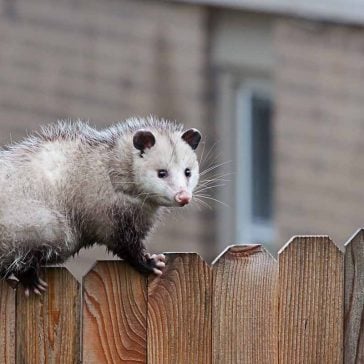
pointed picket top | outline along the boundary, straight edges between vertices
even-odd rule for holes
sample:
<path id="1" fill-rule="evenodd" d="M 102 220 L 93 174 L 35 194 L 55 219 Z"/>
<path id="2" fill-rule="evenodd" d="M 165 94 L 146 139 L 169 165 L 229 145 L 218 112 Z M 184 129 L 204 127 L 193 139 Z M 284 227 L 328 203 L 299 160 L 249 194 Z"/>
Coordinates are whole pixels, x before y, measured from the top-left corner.
<path id="1" fill-rule="evenodd" d="M 343 252 L 331 239 L 328 235 L 297 235 L 295 236 L 294 236 L 284 245 L 282 247 L 278 252 L 278 257 L 280 256 L 292 247 L 298 244 L 326 244 L 330 246 L 336 250 L 341 253 L 343 253 Z"/>
<path id="2" fill-rule="evenodd" d="M 98 271 L 99 266 L 103 266 L 108 264 L 109 263 L 115 264 L 113 263 L 120 264 L 128 264 L 127 262 L 121 259 L 116 258 L 114 259 L 103 259 L 94 261 L 93 263 L 88 266 L 84 274 L 83 273 L 82 281 L 83 281 L 87 278 L 90 273 L 94 271 Z M 69 270 L 72 274 L 73 274 L 71 270 Z"/>
<path id="3" fill-rule="evenodd" d="M 351 364 L 364 362 L 364 275 L 364 229 L 359 229 L 348 241 L 345 245 L 345 313 L 344 318 L 345 322 L 344 345 L 344 353 L 345 363 Z"/>
<path id="4" fill-rule="evenodd" d="M 351 236 L 345 244 L 345 247 L 348 247 L 349 245 L 356 244 L 364 244 L 364 228 L 360 228 Z"/>

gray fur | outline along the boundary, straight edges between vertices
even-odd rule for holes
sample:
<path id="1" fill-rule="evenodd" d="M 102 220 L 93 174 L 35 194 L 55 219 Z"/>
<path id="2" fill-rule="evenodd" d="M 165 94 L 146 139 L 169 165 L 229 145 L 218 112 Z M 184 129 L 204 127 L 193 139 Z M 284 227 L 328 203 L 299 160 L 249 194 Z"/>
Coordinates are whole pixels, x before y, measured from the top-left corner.
<path id="1" fill-rule="evenodd" d="M 144 184 L 139 183 L 144 174 L 143 156 L 133 147 L 132 138 L 134 133 L 140 129 L 148 129 L 156 135 L 158 149 L 149 151 L 145 156 L 145 162 L 158 168 L 158 157 L 163 155 L 165 162 L 168 154 L 168 163 L 194 168 L 195 178 L 189 187 L 192 191 L 198 181 L 198 164 L 194 153 L 180 137 L 183 131 L 182 125 L 151 118 L 133 118 L 104 130 L 98 131 L 83 122 L 61 122 L 41 129 L 39 133 L 33 134 L 20 143 L 8 146 L 0 151 L 0 275 L 20 274 L 30 268 L 49 263 L 61 263 L 84 247 L 95 243 L 106 245 L 114 254 L 126 259 L 140 271 L 152 271 L 153 266 L 148 265 L 143 242 L 159 215 L 163 206 L 172 206 L 171 197 L 161 196 L 161 192 L 153 193 L 153 184 L 146 192 Z"/>

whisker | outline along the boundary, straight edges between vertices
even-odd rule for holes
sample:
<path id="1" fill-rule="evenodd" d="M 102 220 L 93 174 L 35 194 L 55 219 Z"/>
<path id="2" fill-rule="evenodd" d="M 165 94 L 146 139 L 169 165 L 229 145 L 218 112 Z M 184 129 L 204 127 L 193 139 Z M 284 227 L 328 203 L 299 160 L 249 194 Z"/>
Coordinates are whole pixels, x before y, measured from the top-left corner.
<path id="1" fill-rule="evenodd" d="M 206 145 L 206 141 L 203 142 L 203 147 L 200 157 L 199 163 L 201 166 L 203 158 L 205 150 Z"/>
<path id="2" fill-rule="evenodd" d="M 221 201 L 206 195 L 197 194 L 197 196 L 195 197 L 201 198 L 205 198 L 211 200 L 212 200 L 221 204 L 227 207 L 229 207 L 229 205 Z"/>
<path id="3" fill-rule="evenodd" d="M 220 141 L 215 141 L 210 148 L 207 154 L 206 155 L 204 160 L 201 160 L 201 164 L 206 163 L 209 159 L 210 158 L 213 156 L 213 153 L 212 153 L 214 149 L 217 145 L 219 142 Z"/>
<path id="4" fill-rule="evenodd" d="M 195 193 L 204 192 L 202 191 L 208 190 L 214 188 L 225 186 L 227 184 L 215 184 L 217 185 L 208 186 L 198 189 L 198 187 L 195 191 Z"/>
<path id="5" fill-rule="evenodd" d="M 222 166 L 232 162 L 233 161 L 225 161 L 227 162 L 223 162 L 212 166 L 206 169 L 201 172 L 200 171 L 200 176 L 202 176 Z"/>
<path id="6" fill-rule="evenodd" d="M 194 200 L 192 201 L 200 203 L 202 205 L 207 207 L 208 208 L 212 210 L 212 207 L 206 202 L 195 196 L 194 195 Z"/>
<path id="7" fill-rule="evenodd" d="M 214 183 L 220 183 L 231 182 L 231 180 L 229 180 L 222 178 L 214 178 L 216 179 L 205 180 L 201 181 L 198 185 L 198 187 L 202 187 L 210 185 Z"/>

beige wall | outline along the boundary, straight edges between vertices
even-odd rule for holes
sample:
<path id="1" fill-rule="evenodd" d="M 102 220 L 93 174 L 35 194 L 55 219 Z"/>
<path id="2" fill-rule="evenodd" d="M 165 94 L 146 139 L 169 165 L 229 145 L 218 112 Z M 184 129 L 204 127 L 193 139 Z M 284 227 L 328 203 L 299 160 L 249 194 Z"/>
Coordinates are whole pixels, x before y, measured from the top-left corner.
<path id="1" fill-rule="evenodd" d="M 0 144 L 8 143 L 11 138 L 15 140 L 44 123 L 52 122 L 59 118 L 77 118 L 88 119 L 99 127 L 133 115 L 145 115 L 152 114 L 181 121 L 187 125 L 206 130 L 207 114 L 207 83 L 206 79 L 207 23 L 206 8 L 159 1 L 119 0 L 23 0 L 11 1 L 1 0 L 0 8 Z M 209 246 L 214 244 L 214 235 L 213 213 L 191 209 L 179 214 L 177 218 L 168 219 L 152 238 L 155 249 L 180 251 L 189 250 L 198 251 L 208 257 L 215 253 Z"/>
<path id="2" fill-rule="evenodd" d="M 270 16 L 247 12 L 215 9 L 212 14 L 211 51 L 211 62 L 214 73 L 214 93 L 215 97 L 214 118 L 216 123 L 218 146 L 218 153 L 221 163 L 226 163 L 221 169 L 221 173 L 226 173 L 229 181 L 219 190 L 218 197 L 227 206 L 217 205 L 215 208 L 218 215 L 219 233 L 218 242 L 221 251 L 227 244 L 249 243 L 253 241 L 241 241 L 237 233 L 237 225 L 242 223 L 237 216 L 238 204 L 243 203 L 247 199 L 242 193 L 238 193 L 237 178 L 239 158 L 237 151 L 239 142 L 236 137 L 237 133 L 237 90 L 242 83 L 254 80 L 263 81 L 270 85 L 272 80 L 272 73 L 274 69 L 274 55 L 272 31 L 274 17 Z"/>
<path id="3" fill-rule="evenodd" d="M 275 107 L 274 126 L 274 183 L 275 187 L 274 222 L 275 232 L 274 243 L 275 249 L 283 245 L 294 234 L 329 234 L 338 244 L 342 244 L 356 229 L 364 225 L 364 191 L 362 187 L 364 174 L 364 140 L 362 136 L 364 129 L 364 28 L 342 25 L 297 20 L 241 11 L 231 11 L 215 9 L 213 18 L 211 55 L 214 72 L 216 103 L 215 118 L 221 140 L 221 161 L 232 160 L 225 170 L 232 173 L 232 183 L 220 193 L 221 199 L 228 203 L 228 208 L 217 208 L 220 227 L 219 242 L 221 246 L 229 242 L 235 242 L 234 237 L 236 201 L 245 197 L 235 195 L 236 148 L 234 144 L 236 132 L 236 87 L 242 80 L 252 78 L 265 79 L 272 84 Z"/>
<path id="4" fill-rule="evenodd" d="M 292 234 L 309 233 L 329 234 L 336 242 L 341 244 L 358 228 L 364 225 L 364 190 L 363 186 L 364 172 L 364 86 L 363 82 L 364 68 L 364 29 L 352 27 L 282 19 L 275 24 L 274 45 L 277 56 L 277 66 L 275 71 L 276 89 L 275 145 L 276 167 L 276 223 L 278 227 L 280 241 L 286 241 Z"/>

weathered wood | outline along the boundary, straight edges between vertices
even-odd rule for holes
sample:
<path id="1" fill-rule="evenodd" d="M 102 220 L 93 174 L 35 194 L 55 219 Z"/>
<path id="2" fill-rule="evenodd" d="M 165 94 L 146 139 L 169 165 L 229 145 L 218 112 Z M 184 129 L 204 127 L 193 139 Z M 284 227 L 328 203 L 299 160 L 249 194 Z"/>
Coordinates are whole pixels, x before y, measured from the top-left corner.
<path id="1" fill-rule="evenodd" d="M 240 245 L 230 247 L 213 263 L 213 297 L 212 320 L 213 325 L 212 338 L 213 363 L 230 364 L 239 363 L 250 364 L 276 364 L 278 357 L 278 333 L 277 318 L 278 314 L 277 293 L 278 263 L 259 245 Z"/>
<path id="2" fill-rule="evenodd" d="M 148 363 L 152 364 L 177 363 L 200 363 L 207 364 L 211 363 L 211 301 L 212 297 L 211 284 L 211 268 L 196 254 L 184 253 L 167 254 L 167 263 L 166 270 L 160 278 L 150 277 L 148 289 Z"/>
<path id="3" fill-rule="evenodd" d="M 17 289 L 17 302 L 16 307 L 17 311 L 16 330 L 16 362 L 20 364 L 65 363 L 79 363 L 80 359 L 80 288 L 78 283 L 70 273 L 64 268 L 48 268 L 43 270 L 42 276 L 48 284 L 48 291 L 40 297 L 33 295 L 29 298 L 25 297 L 23 288 Z"/>
<path id="4" fill-rule="evenodd" d="M 344 271 L 344 259 L 343 254 L 332 242 L 328 237 L 324 236 L 294 237 L 279 253 L 279 363 L 286 364 L 305 363 L 325 363 L 329 364 L 342 363 L 343 355 Z"/>
<path id="5" fill-rule="evenodd" d="M 83 363 L 88 363 L 146 363 L 146 335 L 147 279 L 132 268 L 126 262 L 118 261 L 100 262 L 88 273 L 84 279 L 83 326 Z"/>
<path id="6" fill-rule="evenodd" d="M 0 280 L 0 363 L 5 364 L 13 364 L 15 361 L 15 296 L 15 291 L 11 288 L 2 280 Z"/>
<path id="7" fill-rule="evenodd" d="M 364 230 L 360 229 L 346 244 L 345 257 L 345 314 L 344 318 L 345 322 L 344 341 L 344 364 L 355 364 L 364 363 Z"/>

